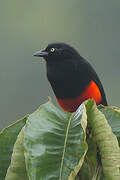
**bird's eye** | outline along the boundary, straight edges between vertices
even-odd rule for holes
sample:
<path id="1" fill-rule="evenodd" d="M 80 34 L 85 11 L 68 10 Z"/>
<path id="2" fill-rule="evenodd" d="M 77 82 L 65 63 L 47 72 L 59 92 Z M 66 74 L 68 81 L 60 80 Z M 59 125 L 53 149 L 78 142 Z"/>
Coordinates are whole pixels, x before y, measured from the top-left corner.
<path id="1" fill-rule="evenodd" d="M 55 48 L 51 48 L 51 50 L 49 51 L 54 52 L 55 50 Z"/>

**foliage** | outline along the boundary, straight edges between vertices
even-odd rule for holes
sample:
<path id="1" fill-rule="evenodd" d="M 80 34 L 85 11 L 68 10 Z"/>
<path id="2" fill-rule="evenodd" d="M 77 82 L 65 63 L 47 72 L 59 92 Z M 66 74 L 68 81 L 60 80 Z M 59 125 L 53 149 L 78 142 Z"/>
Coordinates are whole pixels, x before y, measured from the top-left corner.
<path id="1" fill-rule="evenodd" d="M 120 138 L 120 110 L 115 107 L 111 107 L 97 106 L 93 100 L 89 100 L 82 103 L 75 113 L 69 113 L 56 108 L 50 101 L 40 106 L 35 112 L 30 115 L 25 117 L 2 131 L 0 135 L 0 176 L 1 180 L 15 180 L 19 179 L 28 180 L 90 180 L 116 180 L 120 179 L 120 150 L 119 146 Z"/>

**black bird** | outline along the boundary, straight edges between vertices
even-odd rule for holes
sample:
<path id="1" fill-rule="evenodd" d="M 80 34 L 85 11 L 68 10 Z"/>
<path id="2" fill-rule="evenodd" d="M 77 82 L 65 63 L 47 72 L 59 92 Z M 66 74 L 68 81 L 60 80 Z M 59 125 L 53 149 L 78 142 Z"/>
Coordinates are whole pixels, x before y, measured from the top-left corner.
<path id="1" fill-rule="evenodd" d="M 88 99 L 94 99 L 97 105 L 100 104 L 107 105 L 107 102 L 103 87 L 99 78 L 92 66 L 78 53 L 79 52 L 69 45 L 64 43 L 54 43 L 50 44 L 44 49 L 35 53 L 34 56 L 42 57 L 44 58 L 46 62 L 47 72 L 47 77 L 51 85 L 56 97 L 57 101 L 59 104 L 65 111 L 72 112 L 76 111 L 76 110 L 82 102 Z"/>

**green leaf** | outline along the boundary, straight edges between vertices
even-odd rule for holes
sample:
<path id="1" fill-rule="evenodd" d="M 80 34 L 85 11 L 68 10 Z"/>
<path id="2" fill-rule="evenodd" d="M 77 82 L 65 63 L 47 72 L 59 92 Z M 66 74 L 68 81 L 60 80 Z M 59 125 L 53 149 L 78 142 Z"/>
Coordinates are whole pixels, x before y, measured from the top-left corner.
<path id="1" fill-rule="evenodd" d="M 0 132 L 0 180 L 4 180 L 5 178 L 6 173 L 9 165 L 10 163 L 12 153 L 14 144 L 21 129 L 25 124 L 27 119 L 27 116 L 25 116 L 25 117 L 18 121 L 8 127 L 4 129 Z"/>
<path id="2" fill-rule="evenodd" d="M 24 126 L 18 136 L 14 146 L 13 152 L 11 160 L 11 163 L 8 169 L 5 180 L 28 180 L 28 176 L 27 175 L 25 163 L 24 152 Z"/>
<path id="3" fill-rule="evenodd" d="M 100 105 L 99 107 L 98 105 L 98 108 L 105 116 L 109 124 L 112 128 L 113 133 L 116 135 L 120 145 L 120 109 L 119 109 L 116 107 L 108 106 L 104 106 Z"/>
<path id="4" fill-rule="evenodd" d="M 82 180 L 98 180 L 98 179 L 100 180 L 98 176 L 100 176 L 101 178 L 101 180 L 103 180 L 102 178 L 102 173 L 101 169 L 98 164 L 97 157 L 97 149 L 96 142 L 95 142 L 91 132 L 91 128 L 89 123 L 87 129 L 87 139 L 86 139 L 88 146 L 88 150 L 86 154 L 82 168 L 80 170 L 79 175 L 79 179 Z M 91 107 L 93 105 L 93 101 L 89 100 L 88 100 L 84 102 L 86 106 L 86 110 L 88 111 L 90 110 L 91 112 L 91 109 L 88 108 Z M 88 105 L 89 103 L 89 107 Z"/>
<path id="5" fill-rule="evenodd" d="M 92 132 L 93 138 L 95 141 L 99 149 L 101 156 L 102 165 L 104 174 L 106 180 L 120 180 L 120 150 L 117 138 L 113 133 L 111 128 L 108 123 L 103 113 L 97 109 L 96 105 L 93 100 L 90 100 L 86 105 L 87 108 L 88 122 L 92 129 Z M 91 101 L 92 103 L 92 104 L 90 103 Z"/>
<path id="6" fill-rule="evenodd" d="M 25 158 L 27 169 L 27 173 L 29 174 L 30 180 L 64 180 L 68 179 L 70 180 L 74 180 L 78 172 L 81 167 L 84 160 L 84 157 L 87 151 L 86 136 L 86 129 L 87 123 L 86 118 L 87 120 L 85 105 L 83 104 L 79 107 L 78 111 L 74 114 L 65 112 L 56 108 L 51 102 L 49 102 L 39 107 L 39 109 L 29 116 L 24 132 L 25 140 L 24 147 L 25 145 Z"/>

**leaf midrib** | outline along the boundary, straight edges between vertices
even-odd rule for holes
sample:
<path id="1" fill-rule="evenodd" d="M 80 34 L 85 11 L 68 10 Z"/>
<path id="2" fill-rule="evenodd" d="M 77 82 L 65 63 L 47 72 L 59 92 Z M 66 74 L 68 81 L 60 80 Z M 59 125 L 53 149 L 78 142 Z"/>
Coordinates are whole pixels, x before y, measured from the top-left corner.
<path id="1" fill-rule="evenodd" d="M 63 151 L 62 156 L 61 164 L 60 169 L 60 173 L 59 180 L 62 180 L 62 175 L 63 167 L 64 159 L 66 148 L 67 141 L 69 132 L 69 130 L 72 118 L 74 114 L 73 112 L 71 116 L 70 117 L 70 118 L 68 122 L 68 125 L 66 130 L 66 134 L 65 138 Z"/>

